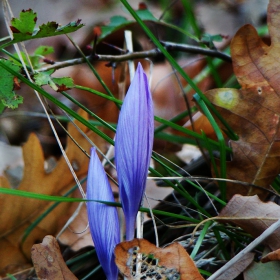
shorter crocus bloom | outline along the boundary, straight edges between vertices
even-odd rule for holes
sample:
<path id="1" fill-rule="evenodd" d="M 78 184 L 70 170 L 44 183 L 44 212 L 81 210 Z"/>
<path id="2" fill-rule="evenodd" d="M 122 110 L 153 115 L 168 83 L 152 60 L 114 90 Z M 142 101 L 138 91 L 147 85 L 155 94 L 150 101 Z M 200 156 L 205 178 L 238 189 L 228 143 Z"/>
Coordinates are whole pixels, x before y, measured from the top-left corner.
<path id="1" fill-rule="evenodd" d="M 120 114 L 117 127 L 115 145 L 115 156 L 119 187 L 121 200 L 126 222 L 126 240 L 130 240 L 134 238 L 136 216 L 142 201 L 143 195 L 145 190 L 146 182 L 151 156 L 153 143 L 154 129 L 154 117 L 152 97 L 148 85 L 148 81 L 146 76 L 140 63 L 139 63 L 133 79 L 123 103 Z"/>
<path id="2" fill-rule="evenodd" d="M 118 270 L 114 258 L 114 251 L 115 247 L 120 241 L 120 233 L 118 216 L 116 208 L 97 202 L 87 202 L 87 210 L 90 230 L 97 254 L 100 263 L 105 273 L 108 280 L 116 280 L 118 276 Z M 87 200 L 94 200 L 114 202 L 113 194 L 107 177 L 103 167 L 96 153 L 96 148 L 91 148 L 91 155 L 88 172 L 87 185 Z"/>

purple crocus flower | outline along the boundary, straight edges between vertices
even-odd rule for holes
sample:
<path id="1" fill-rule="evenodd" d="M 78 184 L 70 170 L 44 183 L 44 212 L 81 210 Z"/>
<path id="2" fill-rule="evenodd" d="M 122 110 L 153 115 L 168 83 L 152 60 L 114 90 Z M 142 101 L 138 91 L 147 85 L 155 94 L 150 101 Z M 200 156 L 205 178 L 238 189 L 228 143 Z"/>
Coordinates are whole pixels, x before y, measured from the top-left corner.
<path id="1" fill-rule="evenodd" d="M 118 216 L 116 208 L 97 202 L 88 202 L 87 207 L 88 217 L 90 230 L 97 254 L 99 260 L 108 280 L 116 280 L 118 276 L 118 270 L 114 258 L 114 251 L 115 247 L 120 241 L 120 233 Z M 89 164 L 87 184 L 87 199 L 92 200 L 97 200 L 115 202 L 109 182 L 103 167 L 96 153 L 96 148 L 91 148 L 91 156 Z"/>
<path id="2" fill-rule="evenodd" d="M 127 93 L 122 106 L 118 122 L 115 143 L 115 156 L 119 187 L 121 200 L 126 222 L 126 240 L 130 240 L 134 238 L 135 223 L 137 213 L 141 204 L 146 184 L 147 175 L 152 151 L 154 131 L 154 118 L 152 97 L 148 85 L 148 81 L 146 76 L 140 63 L 139 63 L 133 79 Z"/>

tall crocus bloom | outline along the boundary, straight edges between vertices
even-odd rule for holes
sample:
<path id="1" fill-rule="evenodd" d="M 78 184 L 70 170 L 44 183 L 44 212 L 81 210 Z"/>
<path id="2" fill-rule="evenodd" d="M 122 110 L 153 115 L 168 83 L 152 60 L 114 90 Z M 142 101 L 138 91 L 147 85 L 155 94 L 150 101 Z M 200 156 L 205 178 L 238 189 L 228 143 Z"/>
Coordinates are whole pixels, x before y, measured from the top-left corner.
<path id="1" fill-rule="evenodd" d="M 148 81 L 146 76 L 140 63 L 139 63 L 133 79 L 127 93 L 122 106 L 118 122 L 115 143 L 115 156 L 120 195 L 121 200 L 126 222 L 126 240 L 130 240 L 134 238 L 134 234 L 136 218 L 143 196 L 146 184 L 147 175 L 152 151 L 154 130 L 154 118 L 152 98 L 148 85 Z"/>
<path id="2" fill-rule="evenodd" d="M 120 233 L 118 216 L 116 208 L 97 202 L 88 202 L 87 207 L 88 217 L 90 230 L 97 254 L 99 260 L 108 280 L 116 280 L 118 276 L 118 270 L 114 260 L 114 251 L 115 247 L 120 241 Z M 91 148 L 91 157 L 89 165 L 87 183 L 87 199 L 92 200 L 97 200 L 114 202 L 113 194 L 107 177 L 103 167 L 96 153 L 96 148 Z"/>

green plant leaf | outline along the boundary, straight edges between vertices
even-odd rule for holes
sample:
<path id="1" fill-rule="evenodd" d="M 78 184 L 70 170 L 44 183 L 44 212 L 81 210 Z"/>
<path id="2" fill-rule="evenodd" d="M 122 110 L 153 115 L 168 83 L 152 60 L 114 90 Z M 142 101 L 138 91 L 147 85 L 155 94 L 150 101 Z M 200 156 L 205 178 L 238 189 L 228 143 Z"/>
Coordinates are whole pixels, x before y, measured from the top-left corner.
<path id="1" fill-rule="evenodd" d="M 223 39 L 224 38 L 220 35 L 219 34 L 213 35 L 206 33 L 204 33 L 201 38 L 201 43 L 203 43 L 209 46 L 211 50 L 212 49 L 215 48 L 214 42 L 221 42 Z"/>
<path id="2" fill-rule="evenodd" d="M 125 18 L 126 17 L 120 16 L 114 16 L 110 18 L 110 20 L 109 24 L 105 26 L 101 26 L 101 30 L 102 32 L 99 38 L 99 41 L 103 39 L 112 33 L 122 28 L 123 27 L 128 25 L 132 23 L 134 21 L 130 21 Z"/>
<path id="3" fill-rule="evenodd" d="M 10 45 L 15 43 L 33 39 L 41 38 L 60 35 L 70 33 L 75 31 L 79 29 L 85 25 L 80 24 L 80 20 L 74 21 L 67 24 L 68 25 L 61 26 L 57 23 L 52 21 L 42 25 L 37 29 L 35 27 L 37 19 L 37 13 L 33 12 L 33 9 L 24 10 L 20 13 L 19 18 L 13 18 L 11 21 L 11 25 L 10 27 L 13 33 L 13 40 L 4 44 L 0 48 L 4 48 Z"/>
<path id="4" fill-rule="evenodd" d="M 20 13 L 19 18 L 13 18 L 11 21 L 11 25 L 10 27 L 15 36 L 15 34 L 25 34 L 32 35 L 33 32 L 37 21 L 37 14 L 30 9 L 28 10 L 24 10 Z"/>
<path id="5" fill-rule="evenodd" d="M 2 114 L 3 110 L 4 112 L 5 106 L 1 100 L 0 101 L 0 114 Z"/>
<path id="6" fill-rule="evenodd" d="M 101 30 L 102 32 L 98 40 L 98 42 L 102 40 L 109 35 L 114 32 L 124 27 L 128 27 L 130 25 L 135 23 L 135 20 L 129 20 L 126 18 L 122 16 L 114 16 L 110 18 L 110 20 L 109 24 L 105 26 L 101 26 Z M 151 21 L 155 22 L 160 25 L 176 30 L 181 33 L 198 42 L 199 42 L 199 39 L 185 30 L 179 27 L 166 22 L 161 21 L 154 17 L 152 13 L 147 9 L 142 9 L 144 10 L 136 10 L 135 12 L 139 17 L 142 21 Z"/>
<path id="7" fill-rule="evenodd" d="M 147 20 L 154 21 L 158 21 L 158 19 L 154 17 L 154 15 L 147 9 L 139 9 L 141 10 L 137 10 L 136 12 L 141 19 L 147 21 Z"/>
<path id="8" fill-rule="evenodd" d="M 34 51 L 34 55 L 41 56 L 43 56 L 54 53 L 54 48 L 50 46 L 40 46 Z"/>
<path id="9" fill-rule="evenodd" d="M 49 46 L 41 46 L 37 48 L 32 55 L 29 55 L 29 59 L 28 60 L 26 54 L 27 53 L 22 52 L 20 53 L 23 60 L 26 65 L 29 65 L 29 60 L 30 60 L 32 65 L 34 69 L 38 69 L 44 64 L 40 62 L 44 57 L 44 56 L 49 54 L 54 53 L 54 48 Z M 20 61 L 19 56 L 16 52 L 10 59 L 14 64 L 21 66 L 21 62 Z"/>
<path id="10" fill-rule="evenodd" d="M 52 78 L 52 79 L 55 83 L 56 84 L 60 86 L 64 86 L 68 88 L 69 89 L 74 87 L 75 86 L 74 83 L 73 79 L 69 77 L 64 77 L 60 78 Z"/>
<path id="11" fill-rule="evenodd" d="M 40 72 L 34 75 L 35 83 L 39 86 L 48 85 L 54 90 L 58 92 L 64 91 L 74 87 L 75 86 L 73 81 L 72 78 L 68 77 L 56 78 L 51 77 L 51 74 L 53 74 L 54 70 L 48 70 L 50 71 Z"/>
<path id="12" fill-rule="evenodd" d="M 3 105 L 0 108 L 2 108 L 4 104 L 4 106 L 14 109 L 18 107 L 19 104 L 23 103 L 23 97 L 15 94 L 14 90 L 14 75 L 9 72 L 3 68 L 1 66 L 0 69 L 0 100 Z M 11 68 L 18 73 L 20 72 L 20 66 L 14 64 L 10 61 L 9 60 L 1 59 L 2 62 L 7 66 Z"/>
<path id="13" fill-rule="evenodd" d="M 53 70 L 48 70 L 50 71 L 40 72 L 34 75 L 35 83 L 40 86 L 47 85 L 51 83 L 52 81 L 51 77 L 50 75 L 55 71 Z"/>

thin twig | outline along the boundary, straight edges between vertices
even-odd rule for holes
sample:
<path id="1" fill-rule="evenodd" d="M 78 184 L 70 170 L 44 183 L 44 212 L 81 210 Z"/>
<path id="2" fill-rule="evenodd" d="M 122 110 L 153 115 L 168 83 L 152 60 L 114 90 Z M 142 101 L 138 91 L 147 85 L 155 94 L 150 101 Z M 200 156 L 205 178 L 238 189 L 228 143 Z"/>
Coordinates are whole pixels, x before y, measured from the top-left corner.
<path id="1" fill-rule="evenodd" d="M 230 56 L 220 51 L 202 48 L 201 47 L 184 44 L 179 44 L 171 42 L 161 42 L 165 47 L 169 51 L 179 51 L 189 53 L 198 54 L 202 54 L 207 56 L 219 58 L 230 63 L 232 60 Z M 157 56 L 162 53 L 156 48 L 151 50 L 138 52 L 133 52 L 125 54 L 117 55 L 106 55 L 96 54 L 88 56 L 87 55 L 87 59 L 91 61 L 102 61 L 119 62 L 137 59 L 146 58 L 152 58 Z M 85 58 L 78 58 L 60 62 L 56 62 L 52 65 L 47 66 L 40 69 L 39 71 L 46 71 L 52 69 L 59 69 L 79 64 L 85 63 Z"/>

